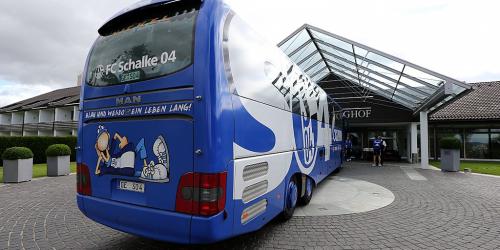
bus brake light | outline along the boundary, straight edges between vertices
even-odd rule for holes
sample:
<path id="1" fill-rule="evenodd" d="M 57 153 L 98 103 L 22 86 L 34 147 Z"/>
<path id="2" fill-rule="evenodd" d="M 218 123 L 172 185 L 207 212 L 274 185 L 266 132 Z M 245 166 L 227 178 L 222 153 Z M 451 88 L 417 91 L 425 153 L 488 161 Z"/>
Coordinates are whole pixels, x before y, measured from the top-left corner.
<path id="1" fill-rule="evenodd" d="M 178 188 L 176 196 L 176 211 L 179 212 L 195 215 L 206 216 L 211 216 L 221 212 L 225 208 L 226 184 L 227 172 L 212 174 L 194 173 L 188 173 L 182 176 Z"/>
<path id="2" fill-rule="evenodd" d="M 88 167 L 87 165 L 78 163 L 80 164 L 77 164 L 77 192 L 82 195 L 90 196 L 92 192 L 91 191 L 90 172 Z"/>

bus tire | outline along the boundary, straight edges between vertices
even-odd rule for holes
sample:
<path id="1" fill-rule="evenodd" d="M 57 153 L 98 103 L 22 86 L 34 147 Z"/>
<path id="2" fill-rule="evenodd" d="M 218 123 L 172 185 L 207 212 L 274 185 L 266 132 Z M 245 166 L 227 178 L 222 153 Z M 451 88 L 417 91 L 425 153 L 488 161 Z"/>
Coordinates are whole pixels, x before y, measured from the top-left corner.
<path id="1" fill-rule="evenodd" d="M 281 214 L 281 218 L 284 222 L 285 221 L 289 220 L 293 216 L 295 208 L 297 204 L 298 196 L 298 189 L 297 182 L 295 177 L 292 177 L 286 187 L 284 206 L 283 212 Z"/>
<path id="2" fill-rule="evenodd" d="M 342 166 L 338 166 L 332 173 L 334 174 L 338 174 L 342 169 L 343 167 Z"/>
<path id="3" fill-rule="evenodd" d="M 306 177 L 305 186 L 304 184 L 305 191 L 304 195 L 299 199 L 299 204 L 301 205 L 305 205 L 309 204 L 312 198 L 314 191 L 314 183 L 312 179 L 308 177 Z"/>

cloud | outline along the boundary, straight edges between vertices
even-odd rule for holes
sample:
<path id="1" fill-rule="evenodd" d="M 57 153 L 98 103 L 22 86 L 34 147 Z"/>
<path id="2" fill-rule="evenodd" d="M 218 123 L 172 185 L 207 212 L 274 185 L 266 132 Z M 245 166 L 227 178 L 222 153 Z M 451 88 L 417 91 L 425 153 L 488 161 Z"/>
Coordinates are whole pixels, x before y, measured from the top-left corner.
<path id="1" fill-rule="evenodd" d="M 244 19 L 272 41 L 277 43 L 303 24 L 308 23 L 334 33 L 454 78 L 468 82 L 500 80 L 494 77 L 500 73 L 498 59 L 500 55 L 500 32 L 498 32 L 498 9 L 500 9 L 500 2 L 483 0 L 472 1 L 462 0 L 435 0 L 431 1 L 411 0 L 402 1 L 398 0 L 373 1 L 369 0 L 334 1 L 330 0 L 310 0 L 306 1 L 292 0 L 256 0 L 252 1 L 228 0 L 228 2 Z"/>
<path id="2" fill-rule="evenodd" d="M 45 85 L 37 84 L 25 85 L 27 84 L 10 83 L 5 81 L 0 80 L 0 107 L 2 107 L 16 102 L 22 100 L 30 98 L 37 95 L 51 91 L 53 88 L 49 86 Z"/>
<path id="3" fill-rule="evenodd" d="M 240 15 L 272 42 L 277 43 L 303 24 L 308 23 L 367 45 L 454 78 L 472 82 L 476 81 L 497 80 L 500 70 L 498 66 L 500 34 L 497 30 L 499 1 L 472 1 L 440 0 L 427 1 L 413 0 L 402 1 L 396 0 L 377 1 L 361 0 L 346 1 L 336 0 L 310 0 L 306 1 L 292 0 L 227 0 Z M 69 0 L 65 1 L 55 0 L 6 0 L 0 2 L 0 77 L 0 105 L 23 99 L 28 94 L 37 95 L 42 91 L 75 85 L 77 74 L 81 72 L 89 49 L 97 35 L 97 29 L 112 15 L 137 0 L 117 0 L 109 1 L 89 0 L 83 1 Z"/>
<path id="4" fill-rule="evenodd" d="M 134 1 L 99 1 L 95 0 L 85 1 L 58 1 L 54 0 L 34 1 L 22 0 L 18 1 L 0 1 L 0 33 L 2 37 L 0 41 L 0 77 L 6 81 L 27 85 L 45 84 L 49 86 L 56 85 L 75 85 L 77 74 L 82 71 L 86 55 L 93 41 L 97 36 L 97 29 L 108 17 Z"/>

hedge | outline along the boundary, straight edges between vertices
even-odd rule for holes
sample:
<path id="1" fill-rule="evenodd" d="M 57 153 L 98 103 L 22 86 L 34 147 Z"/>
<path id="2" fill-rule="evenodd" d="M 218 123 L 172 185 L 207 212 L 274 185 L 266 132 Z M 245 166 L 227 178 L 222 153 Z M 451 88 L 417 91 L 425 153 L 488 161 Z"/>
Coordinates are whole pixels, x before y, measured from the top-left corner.
<path id="1" fill-rule="evenodd" d="M 64 144 L 54 144 L 50 146 L 49 146 L 45 152 L 45 153 L 47 157 L 66 156 L 71 155 L 71 151 L 70 147 Z"/>
<path id="2" fill-rule="evenodd" d="M 29 148 L 33 152 L 34 156 L 33 160 L 35 164 L 42 163 L 46 163 L 46 157 L 45 152 L 50 145 L 57 144 L 65 144 L 69 146 L 71 150 L 71 161 L 75 161 L 76 155 L 75 149 L 76 145 L 76 137 L 40 137 L 35 136 L 31 137 L 0 137 L 0 155 L 8 148 L 13 147 L 25 147 Z"/>
<path id="3" fill-rule="evenodd" d="M 2 154 L 2 159 L 5 160 L 11 160 L 28 159 L 33 158 L 33 154 L 31 150 L 29 148 L 23 147 L 13 147 L 6 149 Z"/>
<path id="4" fill-rule="evenodd" d="M 440 148 L 445 149 L 456 149 L 456 150 L 461 148 L 461 141 L 458 139 L 454 137 L 444 137 L 446 138 L 442 138 L 439 142 Z"/>

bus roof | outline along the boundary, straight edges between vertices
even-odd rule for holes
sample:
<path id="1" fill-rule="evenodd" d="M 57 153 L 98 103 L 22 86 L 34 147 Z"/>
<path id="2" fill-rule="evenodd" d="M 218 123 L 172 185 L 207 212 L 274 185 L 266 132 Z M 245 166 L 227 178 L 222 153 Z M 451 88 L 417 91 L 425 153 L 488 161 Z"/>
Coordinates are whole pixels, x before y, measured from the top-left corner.
<path id="1" fill-rule="evenodd" d="M 101 26 L 98 30 L 99 34 L 103 35 L 106 31 L 108 27 L 112 25 L 114 22 L 119 20 L 124 14 L 147 7 L 153 5 L 159 5 L 165 3 L 183 1 L 181 0 L 142 0 L 120 11 L 114 15 Z"/>

